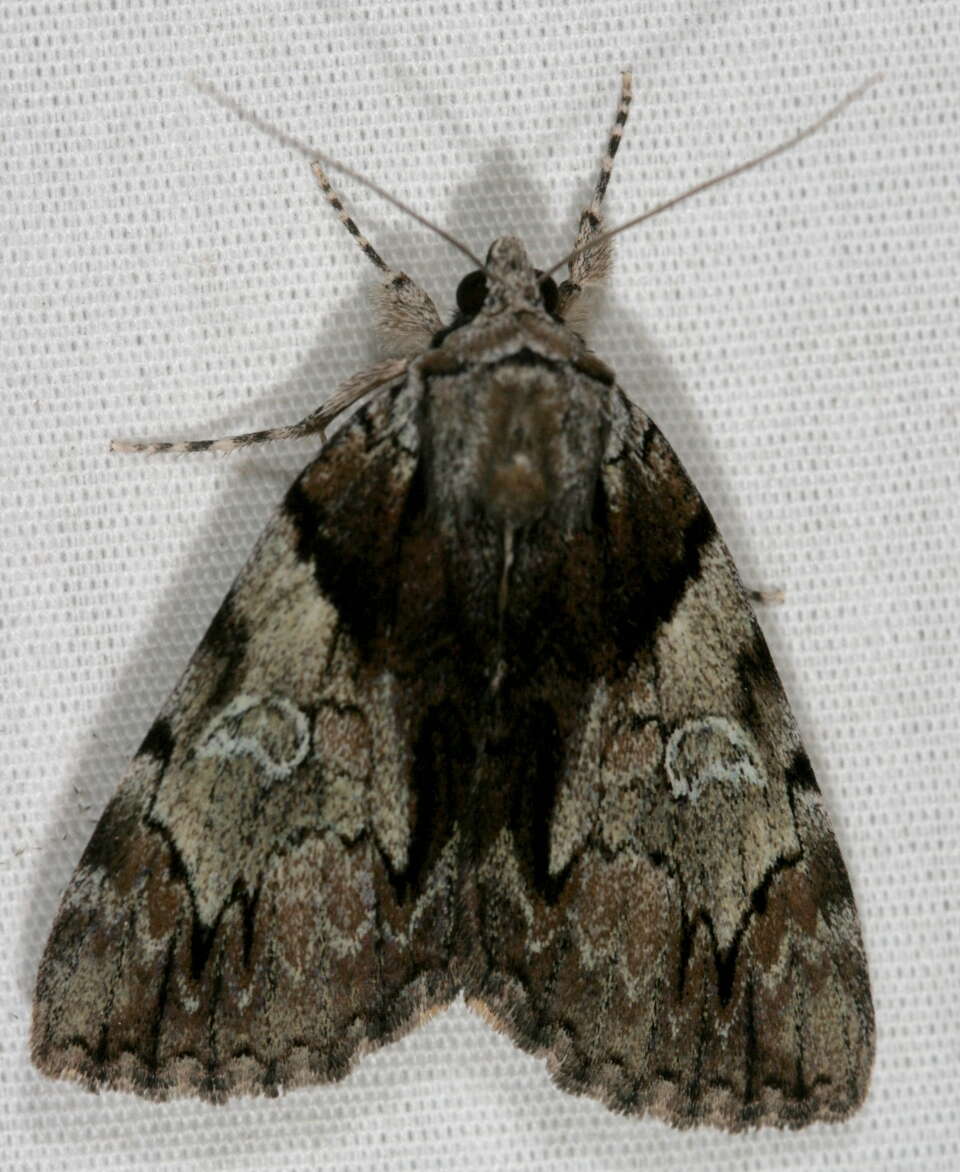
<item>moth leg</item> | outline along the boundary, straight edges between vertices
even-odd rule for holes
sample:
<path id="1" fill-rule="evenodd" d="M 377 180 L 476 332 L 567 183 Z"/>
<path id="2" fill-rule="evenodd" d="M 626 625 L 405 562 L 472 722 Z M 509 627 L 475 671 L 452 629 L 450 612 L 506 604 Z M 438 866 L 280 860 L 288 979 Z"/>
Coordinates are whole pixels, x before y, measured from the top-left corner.
<path id="1" fill-rule="evenodd" d="M 336 212 L 338 217 L 365 255 L 381 272 L 383 280 L 374 293 L 375 321 L 381 342 L 390 356 L 409 358 L 422 352 L 443 323 L 430 296 L 404 273 L 391 269 L 363 234 L 345 208 L 341 199 L 332 186 L 320 163 L 315 161 L 311 164 L 313 172 L 327 201 Z"/>
<path id="2" fill-rule="evenodd" d="M 427 349 L 433 337 L 442 327 L 443 323 L 433 301 L 426 292 L 403 272 L 391 272 L 385 280 L 373 290 L 376 329 L 381 343 L 387 353 L 396 358 L 411 359 Z"/>
<path id="3" fill-rule="evenodd" d="M 610 134 L 591 202 L 581 213 L 575 247 L 579 250 L 603 232 L 601 206 L 606 193 L 615 157 L 619 147 L 632 99 L 632 73 L 626 70 L 621 76 L 621 90 L 615 121 Z M 612 263 L 612 245 L 608 240 L 594 248 L 577 251 L 569 263 L 570 276 L 559 285 L 558 314 L 567 321 L 587 286 L 601 284 L 608 276 Z"/>
<path id="4" fill-rule="evenodd" d="M 110 451 L 122 453 L 189 453 L 207 451 L 228 453 L 242 447 L 318 434 L 324 440 L 326 426 L 357 401 L 376 389 L 394 381 L 405 373 L 408 363 L 406 359 L 389 359 L 351 377 L 342 384 L 327 401 L 305 418 L 291 425 L 214 439 L 175 441 L 135 441 L 111 440 Z"/>
<path id="5" fill-rule="evenodd" d="M 784 603 L 785 599 L 785 590 L 781 587 L 771 587 L 769 588 L 749 588 L 746 590 L 747 596 L 751 602 L 767 605 L 780 605 Z"/>

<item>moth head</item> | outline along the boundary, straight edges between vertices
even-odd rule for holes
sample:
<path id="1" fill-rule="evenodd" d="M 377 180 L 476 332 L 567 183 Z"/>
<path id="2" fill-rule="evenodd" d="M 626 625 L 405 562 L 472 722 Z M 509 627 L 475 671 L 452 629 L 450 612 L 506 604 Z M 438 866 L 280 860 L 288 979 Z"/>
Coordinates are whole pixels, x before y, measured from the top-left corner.
<path id="1" fill-rule="evenodd" d="M 554 313 L 558 303 L 558 290 L 554 279 L 532 266 L 523 243 L 518 238 L 509 236 L 496 239 L 489 248 L 484 268 L 475 270 L 464 277 L 457 288 L 456 299 L 458 309 L 465 317 L 472 317 L 484 310 L 493 311 L 507 307 L 514 309 L 526 306 L 541 308 L 550 313 Z"/>

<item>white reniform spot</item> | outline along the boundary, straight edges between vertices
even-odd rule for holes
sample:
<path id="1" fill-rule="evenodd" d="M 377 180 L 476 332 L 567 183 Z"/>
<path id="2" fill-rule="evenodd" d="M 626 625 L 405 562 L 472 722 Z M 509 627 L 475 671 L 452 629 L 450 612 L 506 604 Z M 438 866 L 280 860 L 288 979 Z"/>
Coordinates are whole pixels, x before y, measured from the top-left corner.
<path id="1" fill-rule="evenodd" d="M 287 699 L 277 696 L 264 697 L 239 694 L 211 720 L 200 740 L 197 755 L 202 758 L 225 758 L 250 757 L 262 769 L 264 781 L 269 784 L 287 779 L 306 758 L 310 749 L 310 728 L 306 715 Z M 253 732 L 259 726 L 271 734 L 271 741 L 293 741 L 293 750 L 284 759 L 274 756 L 262 738 Z M 252 719 L 248 718 L 258 709 L 263 709 Z"/>
<path id="2" fill-rule="evenodd" d="M 748 784 L 763 788 L 766 784 L 761 756 L 752 735 L 741 725 L 727 717 L 710 715 L 685 722 L 674 729 L 668 741 L 665 752 L 665 766 L 674 797 L 696 802 L 704 788 L 711 782 L 737 786 Z"/>

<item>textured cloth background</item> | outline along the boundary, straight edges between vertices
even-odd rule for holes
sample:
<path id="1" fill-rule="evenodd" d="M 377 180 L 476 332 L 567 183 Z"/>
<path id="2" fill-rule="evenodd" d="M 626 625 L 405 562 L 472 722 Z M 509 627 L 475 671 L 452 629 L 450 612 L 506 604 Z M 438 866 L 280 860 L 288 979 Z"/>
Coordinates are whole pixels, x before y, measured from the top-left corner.
<path id="1" fill-rule="evenodd" d="M 960 1158 L 958 667 L 957 398 L 960 27 L 955 0 L 766 0 L 558 3 L 417 0 L 388 4 L 72 0 L 44 5 L 8 0 L 2 7 L 2 506 L 2 909 L 0 1162 L 11 1168 L 368 1169 L 957 1169 Z M 26 1058 L 35 968 L 62 890 L 107 799 L 286 485 L 314 450 L 309 442 L 221 459 L 110 457 L 109 437 L 206 437 L 296 420 L 375 355 L 366 299 L 375 274 L 319 197 L 306 163 L 197 95 L 185 79 L 196 72 L 371 176 L 483 252 L 492 236 L 516 231 L 546 267 L 569 248 L 614 114 L 620 67 L 636 68 L 636 101 L 607 202 L 613 224 L 791 134 L 878 68 L 887 80 L 825 132 L 792 153 L 625 235 L 593 341 L 627 388 L 659 421 L 705 496 L 749 584 L 786 586 L 787 603 L 760 615 L 823 788 L 858 898 L 875 989 L 879 1056 L 866 1108 L 846 1126 L 734 1137 L 624 1118 L 556 1090 L 543 1067 L 458 1005 L 403 1041 L 364 1060 L 346 1082 L 269 1101 L 157 1105 L 41 1080 Z M 343 193 L 376 246 L 448 305 L 465 265 L 459 253 L 347 182 Z"/>

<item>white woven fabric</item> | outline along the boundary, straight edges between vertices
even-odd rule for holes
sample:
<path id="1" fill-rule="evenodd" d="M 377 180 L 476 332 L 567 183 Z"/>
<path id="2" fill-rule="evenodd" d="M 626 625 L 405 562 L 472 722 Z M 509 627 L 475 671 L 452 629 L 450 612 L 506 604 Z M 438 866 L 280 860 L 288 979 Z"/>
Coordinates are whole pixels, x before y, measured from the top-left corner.
<path id="1" fill-rule="evenodd" d="M 956 0 L 772 0 L 558 3 L 408 0 L 403 5 L 79 0 L 41 5 L 9 0 L 2 11 L 3 191 L 2 668 L 0 1040 L 4 1089 L 0 1162 L 12 1169 L 655 1169 L 953 1169 L 960 1164 L 958 664 L 957 342 L 960 31 Z M 346 1082 L 269 1101 L 157 1104 L 41 1080 L 27 1061 L 29 1010 L 37 962 L 61 893 L 100 811 L 273 507 L 312 449 L 308 442 L 224 459 L 109 457 L 110 436 L 204 437 L 296 420 L 375 355 L 366 298 L 375 274 L 323 203 L 304 162 L 196 95 L 185 78 L 197 72 L 378 180 L 482 252 L 493 235 L 516 231 L 547 264 L 569 247 L 614 111 L 620 66 L 635 67 L 637 97 L 607 203 L 614 223 L 789 135 L 878 68 L 887 80 L 822 134 L 788 155 L 623 237 L 595 347 L 666 431 L 705 496 L 748 582 L 787 587 L 787 604 L 760 615 L 849 861 L 871 962 L 879 1035 L 873 1090 L 863 1111 L 845 1126 L 734 1137 L 624 1118 L 556 1090 L 543 1067 L 458 1005 L 405 1040 L 364 1060 Z M 438 239 L 345 182 L 342 190 L 375 246 L 449 305 L 465 263 Z"/>

